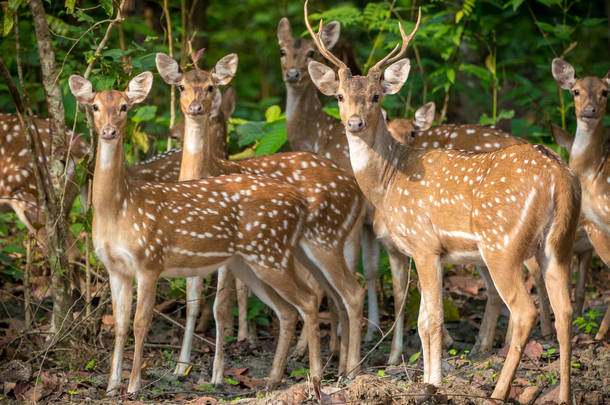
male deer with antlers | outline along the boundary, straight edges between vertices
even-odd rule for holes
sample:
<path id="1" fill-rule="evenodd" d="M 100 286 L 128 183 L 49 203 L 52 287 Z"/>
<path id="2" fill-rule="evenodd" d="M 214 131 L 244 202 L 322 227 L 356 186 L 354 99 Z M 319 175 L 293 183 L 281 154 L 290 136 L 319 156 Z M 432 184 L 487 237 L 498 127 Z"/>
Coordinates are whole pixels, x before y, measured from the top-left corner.
<path id="1" fill-rule="evenodd" d="M 559 58 L 555 58 L 552 62 L 552 72 L 553 76 L 561 88 L 570 91 L 574 98 L 577 127 L 573 143 L 571 146 L 569 166 L 579 177 L 582 189 L 582 213 L 587 223 L 585 227 L 589 239 L 606 265 L 610 264 L 610 149 L 604 144 L 603 127 L 603 119 L 606 113 L 607 98 L 610 91 L 610 71 L 602 79 L 592 76 L 576 79 L 574 67 Z M 610 306 L 609 306 L 600 326 L 596 339 L 603 339 L 610 328 Z"/>
<path id="2" fill-rule="evenodd" d="M 303 235 L 296 252 L 300 263 L 305 265 L 337 307 L 344 334 L 341 343 L 339 366 L 340 372 L 350 371 L 355 372 L 359 361 L 362 308 L 364 300 L 364 292 L 346 263 L 344 255 L 352 257 L 354 246 L 349 245 L 354 228 L 362 211 L 363 200 L 354 179 L 325 159 L 316 155 L 305 153 L 285 153 L 232 162 L 225 159 L 225 152 L 219 153 L 218 143 L 226 144 L 226 134 L 213 133 L 209 130 L 210 120 L 216 113 L 221 100 L 219 85 L 228 83 L 236 72 L 237 56 L 231 53 L 217 62 L 212 73 L 197 68 L 182 74 L 176 61 L 161 52 L 157 56 L 157 68 L 166 83 L 177 85 L 181 93 L 180 103 L 185 119 L 184 152 L 181 172 L 186 171 L 194 176 L 207 176 L 234 173 L 248 173 L 273 178 L 296 186 L 306 198 L 308 213 Z M 222 371 L 215 368 L 215 375 L 222 379 Z M 216 322 L 223 322 L 222 318 Z"/>
<path id="3" fill-rule="evenodd" d="M 286 119 L 287 137 L 293 150 L 313 152 L 330 160 L 348 173 L 353 174 L 349 159 L 349 148 L 344 134 L 345 130 L 340 120 L 330 116 L 323 110 L 316 88 L 310 79 L 307 67 L 316 54 L 315 44 L 309 40 L 293 37 L 289 20 L 283 17 L 278 24 L 277 35 L 280 48 L 282 74 L 287 90 Z M 375 236 L 372 226 L 373 210 L 367 206 L 367 212 L 362 229 L 361 237 L 363 270 L 367 285 L 368 301 L 368 322 L 365 340 L 370 341 L 380 325 L 376 283 L 379 271 L 379 256 L 380 246 Z M 388 363 L 397 365 L 401 360 L 403 342 L 404 316 L 399 316 L 401 309 L 399 301 L 406 286 L 407 260 L 394 249 L 387 246 L 391 264 L 393 289 L 397 301 L 394 306 L 396 320 Z M 334 21 L 323 27 L 321 39 L 329 50 L 338 40 L 340 33 L 340 24 Z"/>
<path id="4" fill-rule="evenodd" d="M 292 250 L 300 238 L 306 211 L 302 196 L 294 187 L 274 180 L 248 175 L 234 175 L 180 183 L 162 183 L 135 181 L 125 176 L 124 137 L 128 108 L 144 100 L 152 85 L 152 73 L 144 72 L 131 80 L 124 92 L 111 90 L 95 93 L 90 82 L 75 74 L 69 78 L 70 89 L 80 104 L 93 106 L 95 126 L 99 137 L 93 185 L 93 241 L 96 254 L 108 269 L 111 287 L 116 338 L 107 393 L 116 393 L 120 385 L 122 356 L 129 325 L 133 278 L 137 283 L 137 304 L 134 322 L 135 352 L 128 392 L 137 392 L 141 386 L 141 366 L 144 340 L 151 321 L 157 282 L 160 275 L 178 277 L 210 275 L 222 264 L 231 263 L 238 276 L 262 295 L 276 293 L 294 306 L 281 309 L 280 322 L 296 323 L 296 310 L 303 316 L 308 333 L 311 374 L 320 376 L 321 371 L 318 314 L 311 289 L 300 282 L 294 271 Z M 288 350 L 291 336 L 281 336 L 276 359 Z"/>
<path id="5" fill-rule="evenodd" d="M 522 279 L 521 266 L 525 259 L 535 256 L 543 272 L 555 314 L 560 348 L 561 402 L 571 403 L 570 372 L 572 311 L 568 293 L 570 254 L 579 213 L 580 201 L 579 183 L 557 155 L 541 145 L 515 145 L 495 152 L 481 153 L 442 149 L 412 149 L 397 142 L 391 137 L 381 116 L 380 100 L 383 95 L 397 93 L 407 79 L 410 68 L 408 59 L 402 58 L 419 25 L 421 9 L 413 32 L 408 37 L 399 23 L 402 40 L 401 51 L 396 48 L 371 68 L 366 76 L 353 76 L 345 64 L 329 52 L 309 24 L 305 1 L 305 22 L 320 52 L 338 68 L 338 81 L 332 69 L 318 62 L 309 62 L 309 73 L 314 83 L 324 94 L 336 96 L 350 149 L 350 159 L 357 181 L 368 200 L 375 206 L 375 233 L 391 242 L 397 249 L 414 258 L 420 280 L 421 302 L 418 323 L 424 358 L 424 382 L 441 385 L 442 263 L 477 263 L 487 265 L 499 293 L 511 311 L 514 327 L 510 348 L 492 398 L 506 400 L 524 347 L 536 318 L 536 311 Z"/>

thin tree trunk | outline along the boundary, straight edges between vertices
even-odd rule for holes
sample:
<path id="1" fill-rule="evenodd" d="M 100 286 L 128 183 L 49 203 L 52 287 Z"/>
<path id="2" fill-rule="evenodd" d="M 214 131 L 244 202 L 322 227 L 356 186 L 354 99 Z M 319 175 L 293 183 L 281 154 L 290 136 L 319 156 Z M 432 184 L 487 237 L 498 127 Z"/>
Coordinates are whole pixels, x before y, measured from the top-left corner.
<path id="1" fill-rule="evenodd" d="M 67 273 L 68 261 L 66 249 L 66 238 L 68 230 L 63 213 L 63 200 L 65 168 L 55 151 L 65 142 L 65 117 L 61 89 L 56 79 L 57 75 L 54 52 L 52 48 L 50 33 L 42 0 L 29 0 L 37 41 L 42 74 L 42 83 L 46 98 L 53 136 L 49 158 L 50 178 L 45 179 L 52 185 L 47 188 L 44 204 L 46 222 L 48 258 L 51 269 L 51 292 L 53 299 L 54 329 L 57 337 L 61 336 L 64 330 L 72 321 L 72 301 L 70 281 Z"/>

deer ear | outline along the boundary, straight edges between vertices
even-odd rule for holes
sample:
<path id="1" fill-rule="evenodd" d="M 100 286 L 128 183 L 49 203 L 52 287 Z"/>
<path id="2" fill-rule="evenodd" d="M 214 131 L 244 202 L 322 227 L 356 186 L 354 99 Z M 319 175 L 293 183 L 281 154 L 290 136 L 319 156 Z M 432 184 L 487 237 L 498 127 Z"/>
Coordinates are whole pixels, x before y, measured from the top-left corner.
<path id="1" fill-rule="evenodd" d="M 228 119 L 233 113 L 235 109 L 236 101 L 236 93 L 234 87 L 229 87 L 222 93 L 222 100 L 221 104 L 220 109 L 225 119 Z"/>
<path id="2" fill-rule="evenodd" d="M 338 91 L 339 83 L 333 70 L 327 66 L 321 63 L 315 61 L 311 61 L 308 66 L 309 75 L 317 88 L 324 94 L 330 96 L 336 95 Z"/>
<path id="3" fill-rule="evenodd" d="M 69 86 L 72 93 L 75 97 L 78 102 L 83 105 L 89 105 L 92 103 L 95 96 L 95 92 L 93 91 L 92 84 L 86 79 L 78 75 L 71 75 L 69 78 Z"/>
<path id="4" fill-rule="evenodd" d="M 557 144 L 565 149 L 569 152 L 570 154 L 573 142 L 573 139 L 568 132 L 553 122 L 550 121 L 551 133 Z"/>
<path id="5" fill-rule="evenodd" d="M 575 71 L 573 67 L 568 63 L 559 58 L 555 58 L 552 62 L 552 72 L 553 76 L 558 84 L 562 89 L 570 90 L 576 82 Z"/>
<path id="6" fill-rule="evenodd" d="M 431 127 L 434 120 L 435 110 L 435 102 L 429 102 L 415 111 L 414 117 L 413 124 L 416 129 L 422 131 L 429 129 Z"/>
<path id="7" fill-rule="evenodd" d="M 212 76 L 215 82 L 219 85 L 225 85 L 229 83 L 235 75 L 236 73 L 238 62 L 238 56 L 234 53 L 225 56 L 216 63 Z"/>
<path id="8" fill-rule="evenodd" d="M 182 73 L 180 68 L 178 64 L 174 59 L 167 55 L 163 53 L 156 53 L 156 63 L 157 69 L 160 75 L 165 82 L 171 85 L 175 85 L 179 83 L 182 78 Z"/>
<path id="9" fill-rule="evenodd" d="M 385 70 L 381 84 L 384 90 L 384 94 L 394 94 L 398 92 L 402 87 L 406 81 L 408 77 L 410 69 L 410 61 L 406 57 L 395 62 L 391 65 Z"/>
<path id="10" fill-rule="evenodd" d="M 282 43 L 280 42 L 286 41 L 292 39 L 291 26 L 289 21 L 287 17 L 283 17 L 280 21 L 278 25 L 277 32 L 278 42 Z"/>
<path id="11" fill-rule="evenodd" d="M 146 71 L 133 78 L 128 84 L 127 88 L 125 93 L 130 103 L 134 104 L 142 102 L 147 96 L 151 89 L 153 81 L 153 75 L 150 71 Z"/>
<path id="12" fill-rule="evenodd" d="M 610 86 L 610 70 L 609 70 L 605 77 L 602 79 L 606 84 L 609 88 Z"/>
<path id="13" fill-rule="evenodd" d="M 182 140 L 184 136 L 185 125 L 184 120 L 181 119 L 178 123 L 176 123 L 173 127 L 169 129 L 168 135 L 174 139 L 177 140 Z"/>
<path id="14" fill-rule="evenodd" d="M 340 23 L 337 21 L 332 21 L 323 27 L 322 36 L 321 34 L 321 39 L 323 43 L 328 50 L 332 49 L 338 41 L 340 34 Z"/>

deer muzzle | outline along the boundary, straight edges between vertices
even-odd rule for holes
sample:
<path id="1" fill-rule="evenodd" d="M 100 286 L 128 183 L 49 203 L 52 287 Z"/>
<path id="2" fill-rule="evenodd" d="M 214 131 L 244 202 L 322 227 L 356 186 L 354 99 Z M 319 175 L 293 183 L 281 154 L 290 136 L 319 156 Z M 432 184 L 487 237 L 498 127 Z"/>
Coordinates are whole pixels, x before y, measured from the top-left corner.
<path id="1" fill-rule="evenodd" d="M 189 104 L 187 111 L 189 115 L 202 115 L 203 113 L 203 108 L 202 104 L 198 101 L 194 101 Z"/>
<path id="2" fill-rule="evenodd" d="M 597 116 L 598 110 L 594 105 L 588 104 L 582 109 L 581 113 L 581 117 L 586 118 L 596 118 Z"/>
<path id="3" fill-rule="evenodd" d="M 354 133 L 362 131 L 365 127 L 365 123 L 364 122 L 360 117 L 356 115 L 352 115 L 349 119 L 347 123 L 347 127 L 348 131 Z"/>
<path id="4" fill-rule="evenodd" d="M 100 135 L 103 139 L 110 140 L 116 138 L 117 134 L 117 132 L 116 127 L 115 127 L 111 125 L 107 125 L 103 127 L 103 128 Z"/>
<path id="5" fill-rule="evenodd" d="M 299 71 L 295 69 L 291 69 L 286 72 L 286 81 L 290 83 L 297 83 L 300 79 L 301 76 Z"/>

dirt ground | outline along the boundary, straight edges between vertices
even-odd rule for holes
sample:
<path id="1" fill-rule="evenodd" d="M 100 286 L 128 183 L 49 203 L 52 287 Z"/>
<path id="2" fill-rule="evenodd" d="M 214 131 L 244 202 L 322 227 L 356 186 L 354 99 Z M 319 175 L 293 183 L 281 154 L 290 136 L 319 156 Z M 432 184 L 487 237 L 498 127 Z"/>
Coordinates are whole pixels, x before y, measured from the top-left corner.
<path id="1" fill-rule="evenodd" d="M 19 298 L 19 286 L 6 283 L 0 287 L 0 402 L 115 404 L 120 402 L 135 405 L 144 403 L 195 404 L 237 403 L 294 405 L 311 403 L 334 404 L 478 404 L 490 396 L 504 360 L 503 340 L 508 317 L 503 313 L 497 330 L 496 347 L 492 353 L 470 354 L 485 303 L 485 293 L 480 281 L 468 274 L 453 274 L 445 278 L 446 295 L 456 306 L 458 319 L 446 324 L 455 342 L 443 355 L 443 386 L 437 390 L 421 383 L 423 362 L 418 356 L 419 338 L 413 326 L 406 328 L 403 364 L 396 366 L 385 366 L 391 336 L 374 350 L 375 341 L 362 344 L 362 355 L 368 355 L 358 376 L 350 381 L 336 377 L 336 360 L 328 360 L 323 381 L 311 381 L 308 377 L 306 360 L 290 358 L 285 376 L 277 390 L 267 389 L 264 377 L 268 374 L 273 355 L 277 328 L 274 320 L 267 326 L 259 326 L 257 343 L 227 341 L 225 382 L 221 388 L 209 386 L 213 348 L 200 340 L 195 340 L 194 364 L 187 377 L 177 378 L 172 375 L 183 330 L 159 315 L 154 318 L 145 349 L 144 384 L 142 392 L 137 397 L 129 397 L 125 393 L 113 398 L 104 398 L 113 341 L 112 316 L 106 315 L 103 319 L 102 332 L 94 343 L 86 342 L 88 337 L 72 337 L 70 349 L 56 348 L 46 352 L 45 334 L 38 332 L 24 334 L 23 310 Z M 559 349 L 555 338 L 543 339 L 536 325 L 519 367 L 508 403 L 529 404 L 553 403 L 558 393 Z M 586 330 L 586 325 L 574 326 L 572 366 L 572 381 L 576 404 L 610 404 L 610 343 L 593 341 L 594 330 Z M 609 297 L 590 290 L 585 310 L 603 313 Z M 178 322 L 183 322 L 183 303 L 164 304 L 159 300 L 161 311 Z M 131 338 L 126 349 L 123 367 L 124 391 L 129 374 L 133 350 Z M 323 352 L 328 357 L 328 315 L 321 315 Z M 596 272 L 594 283 L 609 294 L 607 271 Z M 383 328 L 390 328 L 392 308 L 388 304 L 382 308 Z M 213 341 L 213 327 L 204 334 Z M 51 306 L 47 298 L 41 297 L 42 306 Z"/>

